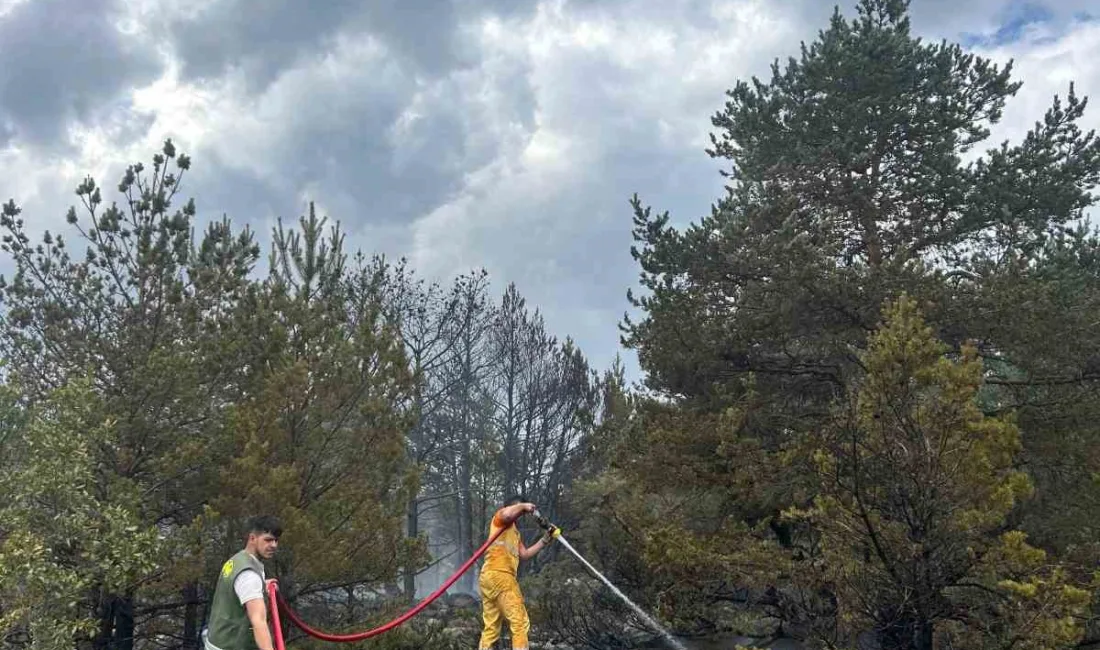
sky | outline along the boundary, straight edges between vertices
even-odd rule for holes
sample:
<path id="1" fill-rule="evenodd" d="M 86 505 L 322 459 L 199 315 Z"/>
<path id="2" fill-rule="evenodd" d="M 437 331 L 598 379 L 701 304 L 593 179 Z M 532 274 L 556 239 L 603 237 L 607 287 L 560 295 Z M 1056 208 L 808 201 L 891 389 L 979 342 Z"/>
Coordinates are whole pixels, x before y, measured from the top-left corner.
<path id="1" fill-rule="evenodd" d="M 406 258 L 423 277 L 444 280 L 475 267 L 487 269 L 498 292 L 512 281 L 558 337 L 572 336 L 599 369 L 621 352 L 632 377 L 638 372 L 632 353 L 620 349 L 618 325 L 627 309 L 626 290 L 636 285 L 637 269 L 629 255 L 632 193 L 682 225 L 702 217 L 722 192 L 721 164 L 706 155 L 711 116 L 723 107 L 725 90 L 751 75 L 767 76 L 772 60 L 798 54 L 800 40 L 812 41 L 834 5 L 812 0 L 0 0 L 0 201 L 16 200 L 32 230 L 68 231 L 63 219 L 77 184 L 87 175 L 112 188 L 126 164 L 149 160 L 167 136 L 194 160 L 182 193 L 196 199 L 201 221 L 227 215 L 238 225 L 249 224 L 265 242 L 277 217 L 293 224 L 313 200 L 321 213 L 341 222 L 349 249 Z M 913 30 L 931 40 L 949 39 L 1002 63 L 1013 58 L 1022 86 L 992 140 L 1019 138 L 1073 80 L 1079 95 L 1100 95 L 1100 22 L 1085 12 L 1092 0 L 1053 0 L 1025 3 L 1002 0 L 913 0 Z M 1099 105 L 1088 112 L 1085 126 L 1100 127 Z M 843 2 L 841 10 L 854 16 L 854 2 Z"/>

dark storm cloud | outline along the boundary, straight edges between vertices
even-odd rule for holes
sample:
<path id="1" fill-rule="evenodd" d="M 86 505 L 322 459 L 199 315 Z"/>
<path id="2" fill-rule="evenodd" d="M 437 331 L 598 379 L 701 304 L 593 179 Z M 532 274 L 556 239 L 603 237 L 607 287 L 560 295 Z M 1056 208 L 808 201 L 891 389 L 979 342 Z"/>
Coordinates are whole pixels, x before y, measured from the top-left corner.
<path id="1" fill-rule="evenodd" d="M 48 148 L 63 143 L 66 128 L 73 120 L 92 121 L 104 116 L 116 100 L 132 88 L 156 78 L 161 68 L 159 61 L 114 27 L 120 7 L 114 0 L 36 0 L 17 5 L 11 13 L 0 19 L 0 140 L 17 138 L 24 144 Z"/>
<path id="2" fill-rule="evenodd" d="M 545 3 L 541 20 L 527 24 L 539 3 L 515 0 L 216 0 L 190 16 L 187 0 L 173 0 L 187 18 L 167 6 L 142 6 L 152 41 L 127 40 L 112 26 L 122 5 L 108 0 L 33 0 L 0 21 L 0 145 L 14 137 L 39 148 L 54 148 L 72 120 L 110 128 L 108 140 L 128 147 L 146 134 L 152 114 L 136 119 L 124 96 L 131 87 L 147 84 L 160 72 L 158 53 L 146 49 L 151 41 L 170 47 L 185 86 L 193 82 L 202 98 L 191 133 L 199 133 L 184 194 L 196 197 L 202 221 L 228 214 L 238 226 L 248 222 L 265 242 L 274 216 L 293 224 L 313 198 L 332 219 L 343 222 L 350 247 L 392 255 L 412 252 L 427 275 L 487 266 L 498 289 L 514 280 L 531 304 L 542 308 L 555 335 L 573 335 L 597 365 L 606 365 L 619 347 L 616 325 L 627 307 L 624 292 L 637 281 L 637 269 L 629 256 L 632 192 L 681 224 L 699 219 L 721 193 L 720 163 L 707 157 L 698 138 L 725 100 L 722 91 L 751 74 L 769 77 L 768 63 L 798 53 L 798 40 L 811 41 L 826 24 L 834 3 L 805 0 L 728 3 L 724 15 L 711 0 L 570 0 Z M 1030 23 L 1058 25 L 1089 4 L 1084 0 L 1052 0 L 1032 6 L 1000 0 L 914 0 L 911 6 L 916 33 L 955 41 L 965 32 L 1011 44 Z M 72 182 L 51 190 L 43 185 L 31 212 L 61 219 L 72 198 Z M 500 33 L 478 41 L 477 22 L 490 14 L 504 19 Z M 574 32 L 582 21 L 612 34 L 610 43 L 593 43 Z M 520 154 L 531 137 L 539 137 L 552 153 Z M 40 167 L 56 164 L 49 156 L 34 151 L 26 157 Z M 0 194 L 29 191 L 10 180 Z M 840 9 L 851 19 L 856 2 L 845 0 Z M 673 42 L 666 52 L 653 41 L 666 36 Z M 102 181 L 115 184 L 122 161 Z M 177 128 L 160 114 L 157 128 Z"/>
<path id="3" fill-rule="evenodd" d="M 228 168 L 241 167 L 242 151 L 257 144 L 271 184 L 308 191 L 311 199 L 347 210 L 339 217 L 347 223 L 360 221 L 408 223 L 445 202 L 462 188 L 464 176 L 498 157 L 502 141 L 493 130 L 500 121 L 530 124 L 535 104 L 522 69 L 504 67 L 493 78 L 493 90 L 501 99 L 488 104 L 478 99 L 481 79 L 458 76 L 423 85 L 415 84 L 396 62 L 373 59 L 362 64 L 370 68 L 345 79 L 318 81 L 326 76 L 307 71 L 282 78 L 276 91 L 253 100 L 265 113 L 265 127 L 245 133 L 231 124 L 222 128 L 217 144 L 197 153 L 196 163 Z M 216 178 L 203 185 L 203 192 L 214 199 L 237 192 L 232 183 L 220 183 Z M 344 67 L 359 65 L 353 60 Z"/>
<path id="4" fill-rule="evenodd" d="M 173 45 L 185 78 L 218 78 L 230 68 L 241 68 L 251 88 L 262 89 L 304 53 L 312 53 L 326 45 L 326 41 L 349 19 L 357 15 L 363 3 L 358 0 L 334 0 L 305 3 L 294 0 L 223 0 L 204 6 L 195 16 L 170 21 L 168 38 Z"/>
<path id="5" fill-rule="evenodd" d="M 464 71 L 481 64 L 480 55 L 464 28 L 477 17 L 512 7 L 503 14 L 516 15 L 513 3 L 434 0 L 411 2 L 399 0 L 309 3 L 261 0 L 222 0 L 189 19 L 172 23 L 172 36 L 184 78 L 217 77 L 234 68 L 243 82 L 244 102 L 271 116 L 272 133 L 263 135 L 279 142 L 269 150 L 270 163 L 287 182 L 311 189 L 318 201 L 355 208 L 344 220 L 407 222 L 440 205 L 461 188 L 464 175 L 498 156 L 500 139 L 485 134 L 499 116 L 487 115 L 470 84 L 485 83 Z M 521 65 L 500 68 L 492 81 L 494 93 L 505 98 L 492 109 L 509 111 L 508 120 L 529 124 L 535 106 Z M 355 58 L 346 51 L 367 43 L 377 44 L 381 55 Z M 232 142 L 218 149 L 227 165 L 234 151 Z"/>
<path id="6" fill-rule="evenodd" d="M 476 2 L 468 0 L 330 0 L 311 2 L 296 0 L 221 0 L 211 4 L 195 16 L 172 24 L 172 40 L 184 64 L 185 77 L 219 77 L 227 68 L 239 66 L 246 71 L 253 89 L 262 88 L 296 60 L 326 46 L 337 33 L 359 33 L 375 35 L 408 69 L 409 73 L 437 77 L 455 68 L 476 64 L 477 54 L 461 37 L 460 27 L 463 22 L 484 14 L 512 15 L 534 9 L 535 3 L 500 0 Z"/>

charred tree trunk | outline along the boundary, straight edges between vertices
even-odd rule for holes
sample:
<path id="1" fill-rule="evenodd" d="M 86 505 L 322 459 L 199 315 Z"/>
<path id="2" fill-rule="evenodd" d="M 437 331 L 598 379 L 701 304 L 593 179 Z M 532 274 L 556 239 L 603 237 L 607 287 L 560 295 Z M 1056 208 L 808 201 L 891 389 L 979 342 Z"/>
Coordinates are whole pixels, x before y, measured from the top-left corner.
<path id="1" fill-rule="evenodd" d="M 134 621 L 134 595 L 132 591 L 123 596 L 116 598 L 114 606 L 114 640 L 112 650 L 133 650 L 135 626 Z"/>
<path id="2" fill-rule="evenodd" d="M 471 501 L 472 475 L 472 462 L 469 436 L 467 432 L 461 448 L 459 463 L 459 494 L 458 502 L 459 506 L 458 521 L 459 525 L 458 548 L 460 555 L 459 562 L 464 561 L 473 554 L 473 528 L 472 523 L 473 505 Z M 474 585 L 472 572 L 467 571 L 459 581 L 460 588 L 468 592 L 473 592 Z"/>
<path id="3" fill-rule="evenodd" d="M 198 584 L 191 582 L 183 588 L 182 593 L 185 605 L 183 624 L 183 639 L 182 646 L 183 650 L 195 650 L 199 648 L 201 616 L 198 588 Z"/>
<path id="4" fill-rule="evenodd" d="M 419 500 L 414 493 L 409 499 L 406 508 L 406 521 L 407 535 L 410 540 L 415 540 L 419 534 Z M 414 560 L 410 559 L 405 568 L 403 584 L 403 593 L 405 598 L 411 601 L 416 599 L 416 589 L 415 580 L 418 568 Z"/>
<path id="5" fill-rule="evenodd" d="M 98 599 L 97 616 L 99 620 L 98 631 L 92 643 L 93 650 L 108 650 L 110 647 L 114 630 L 114 604 L 115 596 L 101 591 Z"/>

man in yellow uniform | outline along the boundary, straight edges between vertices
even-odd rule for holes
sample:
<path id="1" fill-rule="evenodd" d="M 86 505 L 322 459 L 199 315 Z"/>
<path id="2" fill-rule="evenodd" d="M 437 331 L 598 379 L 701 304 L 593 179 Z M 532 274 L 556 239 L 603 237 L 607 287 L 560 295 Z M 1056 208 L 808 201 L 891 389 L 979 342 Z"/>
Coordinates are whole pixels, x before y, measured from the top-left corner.
<path id="1" fill-rule="evenodd" d="M 514 521 L 525 514 L 536 512 L 535 504 L 524 502 L 521 496 L 512 496 L 506 500 L 503 507 L 497 511 L 490 524 L 490 537 L 502 528 L 506 530 L 495 540 L 486 553 L 479 581 L 479 586 L 483 609 L 484 626 L 479 645 L 480 650 L 489 650 L 499 638 L 502 624 L 501 616 L 508 621 L 513 650 L 528 650 L 529 620 L 517 579 L 518 562 L 534 557 L 558 535 L 557 529 L 543 520 L 539 522 L 548 530 L 532 547 L 525 547 Z"/>

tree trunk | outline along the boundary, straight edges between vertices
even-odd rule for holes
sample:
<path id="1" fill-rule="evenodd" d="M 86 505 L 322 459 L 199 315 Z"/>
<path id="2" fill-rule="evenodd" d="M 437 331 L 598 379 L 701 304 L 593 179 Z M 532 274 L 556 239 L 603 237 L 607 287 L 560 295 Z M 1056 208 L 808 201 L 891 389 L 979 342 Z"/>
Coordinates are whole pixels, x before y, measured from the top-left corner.
<path id="1" fill-rule="evenodd" d="M 110 646 L 114 628 L 114 596 L 100 591 L 97 612 L 99 620 L 98 632 L 95 638 L 92 646 L 94 650 L 107 650 Z"/>
<path id="2" fill-rule="evenodd" d="M 464 562 L 472 553 L 473 549 L 472 504 L 471 500 L 472 474 L 470 446 L 470 441 L 468 437 L 462 444 L 462 451 L 460 452 L 458 514 L 459 531 L 457 548 L 459 553 L 458 562 Z M 472 594 L 474 589 L 473 574 L 468 570 L 459 580 L 460 589 Z"/>
<path id="3" fill-rule="evenodd" d="M 197 584 L 192 582 L 184 586 L 182 593 L 185 604 L 183 627 L 183 639 L 182 646 L 183 650 L 197 650 L 199 646 L 200 632 L 200 616 L 198 590 Z"/>
<path id="4" fill-rule="evenodd" d="M 410 540 L 415 540 L 419 534 L 418 521 L 418 516 L 419 504 L 417 495 L 413 494 L 409 498 L 406 509 L 406 515 L 407 535 Z M 414 559 L 410 558 L 405 568 L 403 588 L 404 596 L 409 601 L 415 600 L 416 594 L 415 578 L 417 573 L 417 567 Z"/>
<path id="5" fill-rule="evenodd" d="M 926 618 L 922 618 L 915 623 L 914 646 L 915 650 L 933 650 L 934 646 L 934 627 L 932 621 Z"/>
<path id="6" fill-rule="evenodd" d="M 130 592 L 124 596 L 119 597 L 115 600 L 114 615 L 114 639 L 113 650 L 133 650 L 135 626 L 134 621 L 134 593 Z"/>
<path id="7" fill-rule="evenodd" d="M 349 586 L 345 588 L 346 600 L 345 625 L 350 626 L 356 622 L 356 607 L 355 586 Z"/>
<path id="8" fill-rule="evenodd" d="M 509 373 L 505 388 L 507 392 L 507 399 L 504 430 L 505 440 L 503 447 L 504 473 L 504 492 L 506 497 L 516 492 L 516 471 L 514 459 L 516 451 L 515 430 L 515 413 L 516 409 L 515 400 L 515 380 L 513 371 Z"/>
<path id="9" fill-rule="evenodd" d="M 485 491 L 482 491 L 480 498 L 480 506 L 478 524 L 481 528 L 481 530 L 487 530 L 491 514 L 489 511 L 489 505 L 488 496 Z"/>

